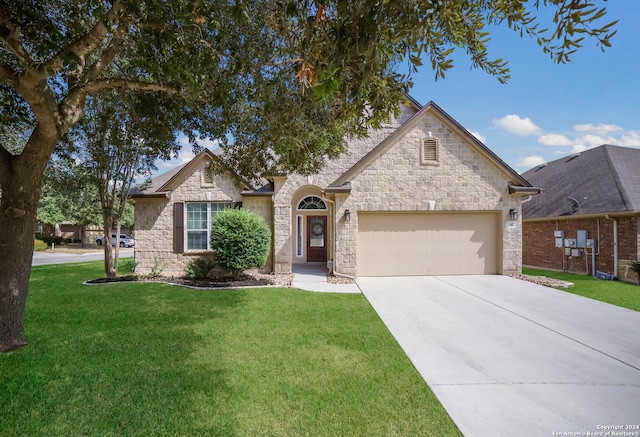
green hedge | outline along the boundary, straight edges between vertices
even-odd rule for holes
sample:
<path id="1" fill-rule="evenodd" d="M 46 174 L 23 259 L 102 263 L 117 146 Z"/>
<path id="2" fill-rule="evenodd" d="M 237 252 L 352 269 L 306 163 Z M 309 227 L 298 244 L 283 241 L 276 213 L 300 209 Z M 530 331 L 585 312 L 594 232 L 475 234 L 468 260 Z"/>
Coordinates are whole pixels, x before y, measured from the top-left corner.
<path id="1" fill-rule="evenodd" d="M 47 243 L 39 239 L 35 239 L 34 242 L 34 251 L 43 251 L 47 250 L 48 246 Z"/>
<path id="2" fill-rule="evenodd" d="M 215 259 L 216 263 L 230 270 L 236 279 L 246 269 L 264 266 L 268 258 L 271 241 L 271 233 L 269 227 L 261 216 L 254 212 L 241 209 L 227 209 L 216 216 L 213 222 L 213 227 L 211 239 L 211 245 L 215 252 Z"/>

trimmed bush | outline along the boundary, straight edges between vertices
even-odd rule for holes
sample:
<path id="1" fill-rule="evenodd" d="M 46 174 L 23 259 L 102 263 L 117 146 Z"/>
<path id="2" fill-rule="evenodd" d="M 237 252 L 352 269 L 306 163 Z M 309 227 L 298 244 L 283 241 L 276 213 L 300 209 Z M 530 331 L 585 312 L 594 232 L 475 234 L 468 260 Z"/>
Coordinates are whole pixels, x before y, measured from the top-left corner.
<path id="1" fill-rule="evenodd" d="M 211 259 L 205 258 L 193 258 L 188 264 L 185 269 L 185 276 L 191 279 L 203 279 L 207 278 L 208 273 L 214 268 L 214 263 Z"/>
<path id="2" fill-rule="evenodd" d="M 48 247 L 47 243 L 39 239 L 35 239 L 34 242 L 34 251 L 46 251 Z"/>
<path id="3" fill-rule="evenodd" d="M 216 263 L 230 270 L 236 280 L 242 272 L 250 268 L 264 266 L 268 258 L 271 240 L 271 233 L 269 227 L 261 216 L 254 212 L 242 209 L 227 209 L 216 216 L 213 222 L 213 227 L 211 239 L 211 245 L 215 252 L 215 259 Z"/>

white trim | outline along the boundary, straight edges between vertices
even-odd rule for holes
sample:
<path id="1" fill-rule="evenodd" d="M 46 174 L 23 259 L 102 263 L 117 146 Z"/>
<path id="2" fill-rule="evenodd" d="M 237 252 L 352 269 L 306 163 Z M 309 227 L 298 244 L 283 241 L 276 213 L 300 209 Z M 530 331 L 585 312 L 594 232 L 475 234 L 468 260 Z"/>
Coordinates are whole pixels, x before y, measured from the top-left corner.
<path id="1" fill-rule="evenodd" d="M 232 203 L 227 201 L 193 201 L 191 202 L 185 202 L 184 212 L 184 252 L 187 253 L 199 252 L 212 250 L 210 245 L 211 235 L 212 211 L 212 204 L 226 204 L 229 209 L 232 205 Z M 188 212 L 189 206 L 194 204 L 205 204 L 207 207 L 206 217 L 207 221 L 206 226 L 206 248 L 189 248 L 189 243 L 188 232 L 191 231 L 203 232 L 203 229 L 189 229 Z M 216 213 L 225 209 L 227 208 L 216 208 Z"/>
<path id="2" fill-rule="evenodd" d="M 328 209 L 326 205 L 326 204 L 322 198 L 316 195 L 308 195 L 310 196 L 306 196 L 297 203 L 296 210 L 299 211 L 327 211 Z M 306 200 L 311 198 L 315 198 L 324 205 L 324 208 L 316 208 L 318 209 L 310 208 L 300 208 L 301 204 Z"/>
<path id="3" fill-rule="evenodd" d="M 304 231 L 304 215 L 296 215 L 296 231 L 295 235 L 296 241 L 296 249 L 295 258 L 302 258 L 305 256 L 304 253 L 305 240 Z"/>

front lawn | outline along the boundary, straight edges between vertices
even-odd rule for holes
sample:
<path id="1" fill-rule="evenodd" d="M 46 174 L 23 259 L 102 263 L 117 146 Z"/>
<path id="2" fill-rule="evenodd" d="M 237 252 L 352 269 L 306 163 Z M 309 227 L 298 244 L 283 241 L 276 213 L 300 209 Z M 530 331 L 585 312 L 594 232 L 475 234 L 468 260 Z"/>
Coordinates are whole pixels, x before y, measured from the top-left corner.
<path id="1" fill-rule="evenodd" d="M 0 356 L 0 428 L 2 435 L 22 436 L 43 435 L 116 435 L 299 436 L 356 436 L 459 435 L 458 430 L 362 295 L 325 294 L 278 288 L 201 291 L 160 284 L 125 283 L 94 286 L 81 286 L 81 281 L 102 276 L 102 263 L 96 262 L 72 266 L 42 266 L 33 268 L 26 323 L 29 347 Z"/>
<path id="2" fill-rule="evenodd" d="M 563 290 L 576 294 L 598 300 L 629 309 L 640 311 L 640 286 L 623 282 L 602 280 L 588 276 L 552 271 L 527 268 L 523 268 L 523 273 L 528 275 L 541 276 L 557 279 L 574 283 L 574 286 Z"/>

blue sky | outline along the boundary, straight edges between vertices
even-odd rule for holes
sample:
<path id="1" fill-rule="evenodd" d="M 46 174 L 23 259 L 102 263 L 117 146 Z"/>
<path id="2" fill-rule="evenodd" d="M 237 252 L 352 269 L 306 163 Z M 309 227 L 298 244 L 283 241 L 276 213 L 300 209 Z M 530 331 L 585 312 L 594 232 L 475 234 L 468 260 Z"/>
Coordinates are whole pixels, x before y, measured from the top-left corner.
<path id="1" fill-rule="evenodd" d="M 415 85 L 410 94 L 422 104 L 433 101 L 482 141 L 501 158 L 518 172 L 523 172 L 536 165 L 603 144 L 612 144 L 631 147 L 640 147 L 640 27 L 637 20 L 640 16 L 640 0 L 615 0 L 606 2 L 608 22 L 619 18 L 618 32 L 612 39 L 612 46 L 603 52 L 593 42 L 585 40 L 582 48 L 575 53 L 568 64 L 554 64 L 533 39 L 523 38 L 507 29 L 494 33 L 490 46 L 491 58 L 502 58 L 509 61 L 511 78 L 505 86 L 483 71 L 471 70 L 463 52 L 454 60 L 454 68 L 447 73 L 445 79 L 435 82 L 431 69 L 424 69 L 414 79 Z"/>
<path id="2" fill-rule="evenodd" d="M 445 78 L 435 81 L 433 71 L 425 65 L 413 78 L 414 86 L 410 95 L 423 105 L 432 100 L 476 136 L 517 172 L 523 172 L 532 167 L 561 157 L 604 144 L 610 144 L 640 148 L 640 26 L 636 23 L 640 15 L 640 0 L 615 0 L 604 3 L 609 11 L 603 22 L 619 19 L 617 26 L 618 33 L 612 39 L 612 46 L 603 52 L 594 42 L 585 40 L 582 48 L 575 53 L 569 64 L 554 64 L 534 40 L 501 28 L 493 33 L 489 47 L 491 59 L 502 58 L 509 62 L 512 77 L 507 84 L 500 84 L 497 79 L 480 70 L 472 70 L 463 50 L 458 50 L 454 60 L 454 68 L 448 71 Z M 160 172 L 186 161 L 193 157 L 190 147 L 186 145 L 178 158 L 160 165 Z M 214 147 L 214 143 L 210 142 L 202 145 Z"/>

